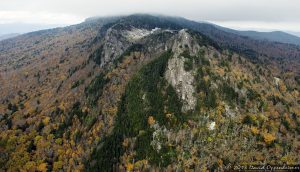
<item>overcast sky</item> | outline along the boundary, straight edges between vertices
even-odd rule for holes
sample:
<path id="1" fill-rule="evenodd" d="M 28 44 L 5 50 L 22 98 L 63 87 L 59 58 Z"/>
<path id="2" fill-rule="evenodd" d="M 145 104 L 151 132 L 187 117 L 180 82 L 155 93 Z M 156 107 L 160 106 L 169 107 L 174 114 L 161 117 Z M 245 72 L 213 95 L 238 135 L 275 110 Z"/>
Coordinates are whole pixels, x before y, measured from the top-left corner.
<path id="1" fill-rule="evenodd" d="M 253 0 L 249 1 L 243 0 L 1 0 L 0 5 L 0 33 L 9 32 L 14 31 L 15 27 L 22 23 L 30 28 L 29 26 L 48 27 L 69 25 L 82 22 L 87 17 L 97 16 L 115 15 L 137 13 L 152 13 L 168 15 L 174 15 L 184 17 L 198 21 L 209 21 L 227 27 L 245 30 L 250 29 L 266 31 L 273 30 L 280 30 L 296 32 L 300 32 L 300 0 Z"/>

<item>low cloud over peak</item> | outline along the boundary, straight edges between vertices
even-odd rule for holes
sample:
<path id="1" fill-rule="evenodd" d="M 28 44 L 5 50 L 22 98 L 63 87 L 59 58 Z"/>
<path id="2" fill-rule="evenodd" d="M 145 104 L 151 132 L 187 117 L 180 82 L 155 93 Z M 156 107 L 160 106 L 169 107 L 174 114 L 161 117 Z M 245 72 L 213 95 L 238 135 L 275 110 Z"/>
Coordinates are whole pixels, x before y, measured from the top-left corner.
<path id="1" fill-rule="evenodd" d="M 137 13 L 156 13 L 160 14 L 181 16 L 198 21 L 208 21 L 227 26 L 244 29 L 269 30 L 283 30 L 296 32 L 300 32 L 299 26 L 300 20 L 300 1 L 294 0 L 253 0 L 251 3 L 239 0 L 213 0 L 209 1 L 201 0 L 188 0 L 184 1 L 180 0 L 112 0 L 87 0 L 83 1 L 71 0 L 42 0 L 29 0 L 25 1 L 21 0 L 14 0 L 1 2 L 0 11 L 0 24 L 9 23 L 28 23 L 52 25 L 66 25 L 78 23 L 89 17 L 97 16 L 115 15 Z"/>

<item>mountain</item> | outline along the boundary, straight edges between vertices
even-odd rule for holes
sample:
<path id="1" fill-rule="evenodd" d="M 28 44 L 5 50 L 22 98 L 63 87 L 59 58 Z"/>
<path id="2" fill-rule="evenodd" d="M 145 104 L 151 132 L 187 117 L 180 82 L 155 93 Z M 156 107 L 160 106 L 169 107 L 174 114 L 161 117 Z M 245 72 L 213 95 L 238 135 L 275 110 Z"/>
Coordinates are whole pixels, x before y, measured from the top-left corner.
<path id="1" fill-rule="evenodd" d="M 299 37 L 300 37 L 300 32 L 296 32 L 295 34 Z"/>
<path id="2" fill-rule="evenodd" d="M 25 33 L 42 30 L 51 28 L 60 27 L 66 26 L 67 25 L 62 25 L 44 24 L 38 24 L 20 23 L 1 23 L 0 26 L 0 35 L 12 33 L 24 34 Z"/>
<path id="3" fill-rule="evenodd" d="M 299 164 L 299 147 L 300 119 L 300 106 L 299 47 L 287 44 L 255 40 L 221 30 L 211 25 L 174 17 L 137 14 L 136 15 L 102 18 L 91 18 L 80 24 L 67 27 L 33 32 L 0 42 L 0 166 L 1 171 L 180 171 L 223 170 L 233 164 L 255 165 L 262 164 Z"/>
<path id="4" fill-rule="evenodd" d="M 266 40 L 276 42 L 291 44 L 300 45 L 300 37 L 287 33 L 280 31 L 267 32 L 249 31 L 240 31 L 227 28 L 215 25 L 218 28 L 227 32 L 232 33 L 243 36 L 249 37 L 253 39 L 260 40 Z"/>
<path id="5" fill-rule="evenodd" d="M 289 33 L 298 37 L 300 37 L 300 32 L 289 32 Z"/>
<path id="6" fill-rule="evenodd" d="M 300 45 L 300 38 L 297 36 L 292 35 L 281 31 L 265 32 L 247 31 L 239 31 L 239 34 L 244 36 L 248 36 L 254 39 L 263 40 L 267 40 L 277 42 L 286 43 L 291 44 Z"/>
<path id="7" fill-rule="evenodd" d="M 0 35 L 0 41 L 3 40 L 15 37 L 19 35 L 18 33 L 13 33 L 9 34 L 6 34 Z"/>

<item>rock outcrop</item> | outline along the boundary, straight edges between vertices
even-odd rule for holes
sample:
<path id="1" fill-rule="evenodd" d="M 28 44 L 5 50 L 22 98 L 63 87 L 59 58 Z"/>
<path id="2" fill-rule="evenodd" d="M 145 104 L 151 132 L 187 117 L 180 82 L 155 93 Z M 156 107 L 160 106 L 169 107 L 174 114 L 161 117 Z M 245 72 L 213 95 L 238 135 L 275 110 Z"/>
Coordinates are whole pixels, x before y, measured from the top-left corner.
<path id="1" fill-rule="evenodd" d="M 187 30 L 182 30 L 178 32 L 178 37 L 175 41 L 173 47 L 174 57 L 169 60 L 165 74 L 165 77 L 169 84 L 171 84 L 175 89 L 180 99 L 181 99 L 183 103 L 182 112 L 186 112 L 195 108 L 196 104 L 196 99 L 194 96 L 195 93 L 195 89 L 193 85 L 194 81 L 194 77 L 191 72 L 186 71 L 184 68 L 185 58 L 180 54 L 184 51 L 183 50 L 184 45 L 189 51 L 193 51 L 195 45 L 192 44 L 192 39 L 190 35 L 185 31 Z"/>

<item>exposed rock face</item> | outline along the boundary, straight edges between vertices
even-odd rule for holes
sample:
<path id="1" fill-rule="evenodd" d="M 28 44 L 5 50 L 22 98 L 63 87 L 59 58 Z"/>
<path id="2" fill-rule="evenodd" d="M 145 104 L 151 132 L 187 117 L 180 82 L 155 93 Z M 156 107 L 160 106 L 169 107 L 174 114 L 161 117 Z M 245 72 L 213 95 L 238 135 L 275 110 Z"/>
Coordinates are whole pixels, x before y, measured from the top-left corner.
<path id="1" fill-rule="evenodd" d="M 215 128 L 216 123 L 215 122 L 211 122 L 210 124 L 209 122 L 208 129 L 210 130 L 214 130 Z"/>
<path id="2" fill-rule="evenodd" d="M 103 66 L 109 62 L 113 61 L 113 60 L 121 55 L 130 45 L 130 44 L 122 34 L 117 30 L 113 29 L 109 29 L 106 34 L 104 40 L 105 43 L 103 45 L 103 55 L 101 61 L 101 66 Z"/>
<path id="3" fill-rule="evenodd" d="M 185 47 L 188 48 L 191 53 L 195 50 L 199 48 L 199 46 L 195 47 L 195 43 L 193 46 L 191 36 L 185 31 L 187 30 L 181 30 L 178 34 L 178 38 L 176 39 L 172 48 L 174 53 L 174 57 L 169 60 L 165 74 L 165 77 L 169 84 L 171 84 L 175 89 L 178 95 L 182 101 L 183 102 L 182 111 L 182 112 L 186 112 L 195 108 L 196 104 L 196 98 L 194 97 L 195 89 L 193 85 L 194 81 L 194 76 L 189 72 L 185 71 L 184 66 L 185 58 L 179 55 L 184 51 L 181 47 Z"/>
<path id="4" fill-rule="evenodd" d="M 182 101 L 183 102 L 182 111 L 186 112 L 195 108 L 196 103 L 196 99 L 194 95 L 195 90 L 193 85 L 194 79 L 193 75 L 191 73 L 184 70 L 184 60 L 186 60 L 182 57 L 173 57 L 175 58 L 171 58 L 168 62 L 167 71 L 166 69 L 165 77 L 169 84 L 171 84 L 175 89 L 178 95 Z"/>
<path id="5" fill-rule="evenodd" d="M 278 89 L 279 86 L 280 80 L 280 79 L 281 78 L 274 77 L 274 83 Z"/>
<path id="6" fill-rule="evenodd" d="M 104 37 L 103 43 L 102 45 L 101 64 L 100 66 L 102 67 L 111 62 L 122 55 L 127 48 L 134 44 L 140 43 L 141 40 L 152 34 L 154 34 L 164 32 L 164 30 L 157 28 L 150 30 L 132 27 L 130 29 L 120 30 L 118 25 L 115 25 L 115 26 L 109 29 Z M 155 44 L 155 48 L 160 46 Z"/>
<path id="7" fill-rule="evenodd" d="M 186 29 L 183 29 L 178 32 L 177 38 L 174 43 L 172 49 L 173 53 L 174 51 L 174 56 L 177 57 L 186 49 L 184 48 L 188 48 L 188 49 L 191 55 L 195 55 L 199 52 L 200 46 L 198 45 L 187 31 Z"/>
<path id="8" fill-rule="evenodd" d="M 134 29 L 129 30 L 124 33 L 124 35 L 129 41 L 134 42 L 149 35 L 150 33 L 151 35 L 151 31 L 144 29 L 132 28 Z"/>

